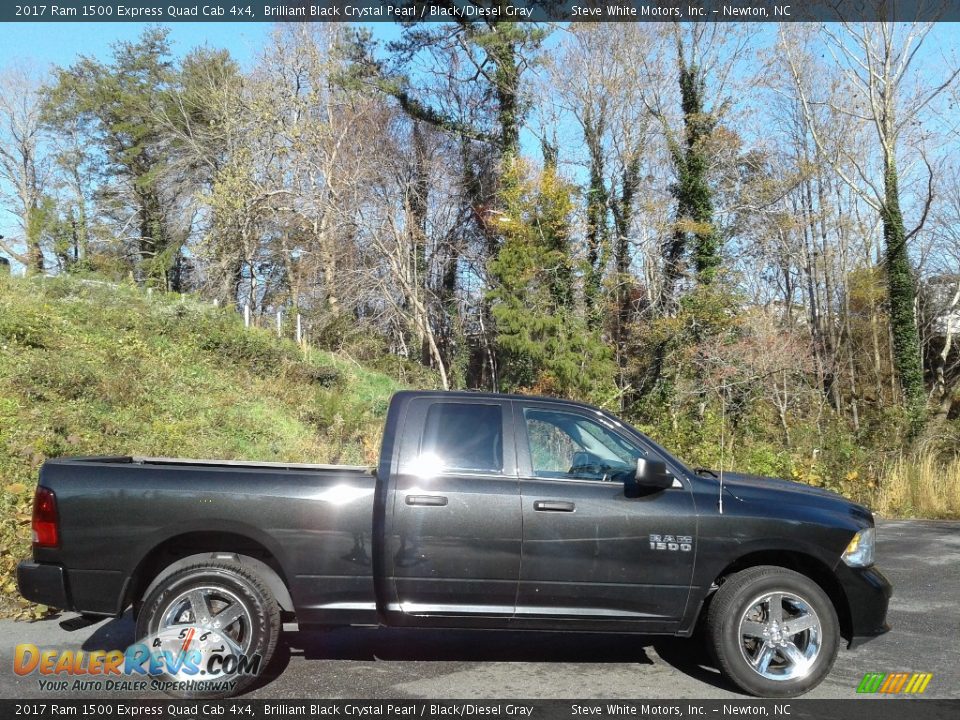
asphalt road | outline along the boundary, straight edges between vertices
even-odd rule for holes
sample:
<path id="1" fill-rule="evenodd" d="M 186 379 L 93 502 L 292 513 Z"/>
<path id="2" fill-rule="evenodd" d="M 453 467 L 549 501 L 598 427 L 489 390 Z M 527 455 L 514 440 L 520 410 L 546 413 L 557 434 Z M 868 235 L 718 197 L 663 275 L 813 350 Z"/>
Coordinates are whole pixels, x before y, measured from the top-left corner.
<path id="1" fill-rule="evenodd" d="M 504 632 L 343 629 L 322 633 L 286 632 L 275 662 L 250 697 L 270 699 L 295 698 L 506 698 L 666 698 L 717 699 L 743 697 L 703 661 L 704 654 L 694 641 L 628 636 Z M 960 698 L 960 522 L 892 521 L 879 523 L 878 565 L 895 586 L 889 617 L 894 631 L 855 650 L 842 649 L 831 675 L 806 698 L 850 698 L 865 673 L 905 671 L 934 673 L 925 695 L 937 698 Z M 29 641 L 41 646 L 87 650 L 124 648 L 134 640 L 130 615 L 71 633 L 61 630 L 56 619 L 29 624 L 0 621 L 0 698 L 52 697 L 38 690 L 36 677 L 19 678 L 12 671 L 14 645 Z"/>

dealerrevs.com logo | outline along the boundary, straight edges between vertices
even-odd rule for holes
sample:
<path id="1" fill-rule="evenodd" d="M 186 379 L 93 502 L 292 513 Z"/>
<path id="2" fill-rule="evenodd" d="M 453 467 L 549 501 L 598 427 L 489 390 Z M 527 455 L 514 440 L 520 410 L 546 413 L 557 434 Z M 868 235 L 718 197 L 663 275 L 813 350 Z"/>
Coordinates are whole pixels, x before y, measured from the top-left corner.
<path id="1" fill-rule="evenodd" d="M 260 672 L 261 656 L 257 654 L 249 656 L 228 636 L 199 627 L 182 625 L 167 628 L 122 650 L 95 651 L 44 649 L 29 643 L 16 645 L 13 671 L 20 676 L 38 674 L 38 688 L 43 691 L 113 691 L 128 692 L 161 691 L 172 695 L 215 694 L 229 694 L 241 676 L 255 676 Z"/>

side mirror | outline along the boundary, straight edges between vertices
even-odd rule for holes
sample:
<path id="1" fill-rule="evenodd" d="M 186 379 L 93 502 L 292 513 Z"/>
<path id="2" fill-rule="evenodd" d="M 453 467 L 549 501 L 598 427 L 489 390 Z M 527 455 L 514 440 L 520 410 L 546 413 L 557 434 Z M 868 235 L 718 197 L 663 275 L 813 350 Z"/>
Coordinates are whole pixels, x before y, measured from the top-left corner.
<path id="1" fill-rule="evenodd" d="M 649 460 L 642 457 L 637 459 L 636 471 L 632 480 L 626 483 L 625 490 L 628 497 L 634 497 L 638 495 L 664 490 L 672 487 L 674 478 L 667 468 L 666 463 L 661 461 Z"/>

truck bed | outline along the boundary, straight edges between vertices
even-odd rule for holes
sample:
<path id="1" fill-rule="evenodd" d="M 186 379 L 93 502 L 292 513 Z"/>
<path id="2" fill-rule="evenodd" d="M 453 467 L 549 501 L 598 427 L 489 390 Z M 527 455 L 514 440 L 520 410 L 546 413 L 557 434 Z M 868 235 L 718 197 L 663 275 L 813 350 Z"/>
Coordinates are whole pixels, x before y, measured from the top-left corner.
<path id="1" fill-rule="evenodd" d="M 39 482 L 56 493 L 60 520 L 60 547 L 37 550 L 35 560 L 67 567 L 71 606 L 77 611 L 116 614 L 137 588 L 137 570 L 170 552 L 203 551 L 210 543 L 228 536 L 241 554 L 273 558 L 285 573 L 285 579 L 304 623 L 329 621 L 329 616 L 363 623 L 376 621 L 372 563 L 373 510 L 376 482 L 372 468 L 360 466 L 116 456 L 98 457 L 64 457 L 45 462 Z"/>

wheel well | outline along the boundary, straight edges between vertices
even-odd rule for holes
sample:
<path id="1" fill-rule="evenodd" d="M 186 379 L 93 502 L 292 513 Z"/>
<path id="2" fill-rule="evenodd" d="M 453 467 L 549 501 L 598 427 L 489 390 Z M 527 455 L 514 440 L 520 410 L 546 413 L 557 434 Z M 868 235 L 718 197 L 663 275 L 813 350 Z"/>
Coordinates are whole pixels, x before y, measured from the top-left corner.
<path id="1" fill-rule="evenodd" d="M 254 567 L 274 594 L 282 610 L 289 612 L 294 610 L 287 580 L 280 564 L 268 549 L 260 543 L 243 535 L 219 532 L 192 532 L 170 538 L 152 549 L 138 565 L 131 578 L 125 604 L 140 601 L 157 578 L 166 570 L 175 571 L 175 566 L 190 564 L 186 559 L 199 560 L 195 557 L 215 553 L 222 553 L 236 556 L 240 562 Z"/>
<path id="2" fill-rule="evenodd" d="M 723 569 L 717 576 L 715 583 L 718 587 L 727 577 L 737 572 L 758 566 L 776 566 L 792 570 L 806 576 L 818 584 L 829 597 L 837 613 L 842 636 L 848 640 L 852 637 L 852 622 L 849 605 L 845 593 L 830 568 L 815 557 L 800 552 L 788 551 L 760 551 L 743 556 Z"/>

